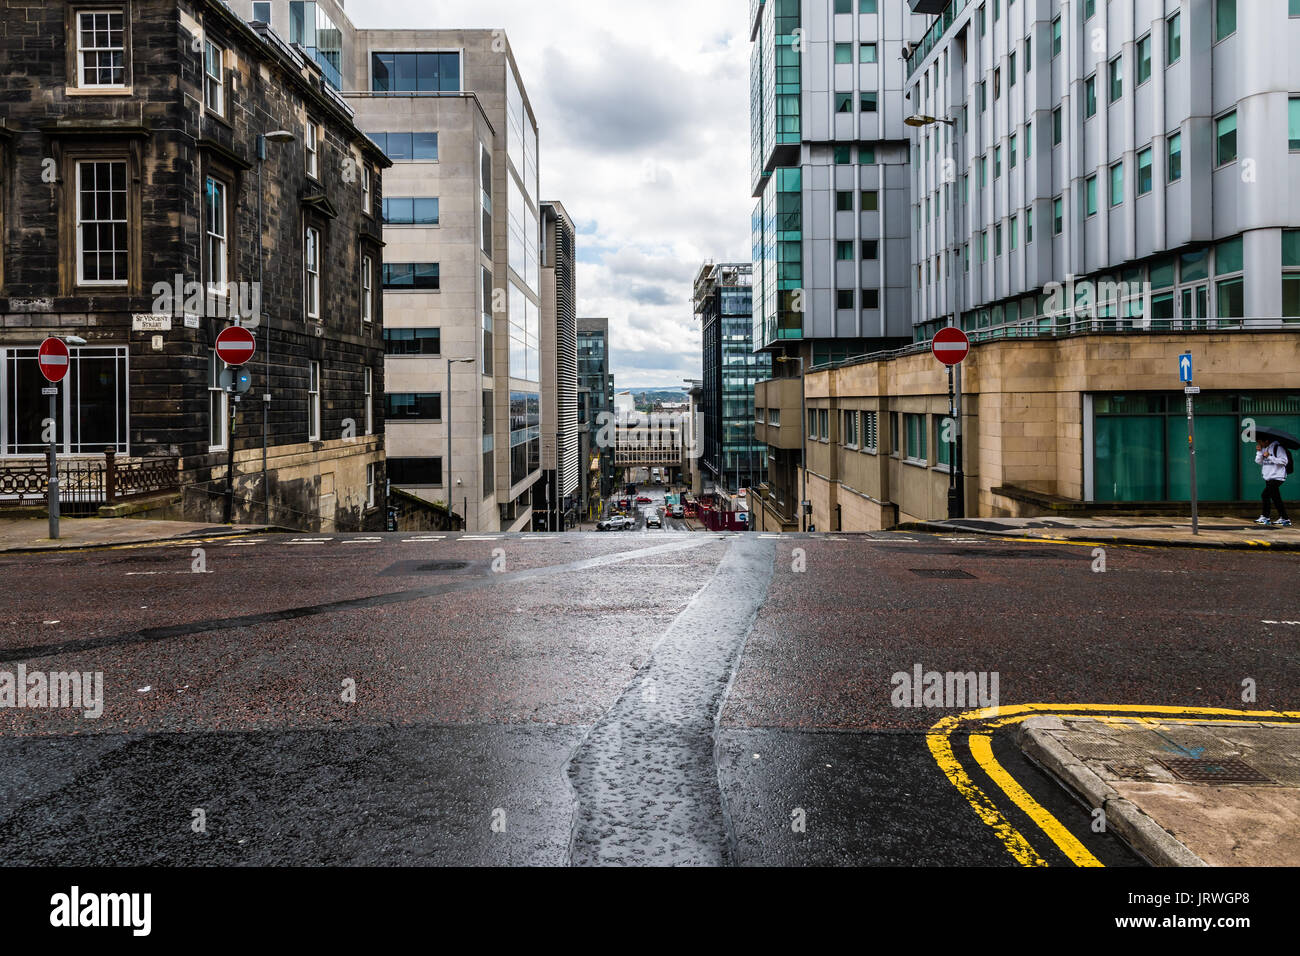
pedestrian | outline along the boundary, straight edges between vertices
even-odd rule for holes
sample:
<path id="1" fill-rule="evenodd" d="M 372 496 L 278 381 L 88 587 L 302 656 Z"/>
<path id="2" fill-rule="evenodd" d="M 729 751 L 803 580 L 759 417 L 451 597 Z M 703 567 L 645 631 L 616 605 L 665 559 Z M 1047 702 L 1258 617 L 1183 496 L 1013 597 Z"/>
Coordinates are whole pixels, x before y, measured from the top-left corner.
<path id="1" fill-rule="evenodd" d="M 1262 475 L 1265 485 L 1262 497 L 1262 515 L 1256 519 L 1256 524 L 1286 527 L 1292 526 L 1282 499 L 1281 489 L 1287 477 L 1290 453 L 1279 442 L 1259 440 L 1257 446 L 1256 463 L 1262 465 Z M 1271 521 L 1271 515 L 1275 505 L 1279 515 L 1276 521 Z"/>

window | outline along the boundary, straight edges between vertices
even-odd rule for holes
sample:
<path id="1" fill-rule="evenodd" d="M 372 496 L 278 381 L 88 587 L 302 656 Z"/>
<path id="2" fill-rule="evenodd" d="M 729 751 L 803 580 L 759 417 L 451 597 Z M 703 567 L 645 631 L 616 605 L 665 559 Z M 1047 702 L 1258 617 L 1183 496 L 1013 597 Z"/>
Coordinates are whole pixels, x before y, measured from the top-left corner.
<path id="1" fill-rule="evenodd" d="M 848 92 L 836 93 L 836 112 L 840 114 L 847 114 L 852 112 L 853 93 Z"/>
<path id="2" fill-rule="evenodd" d="M 859 163 L 865 165 L 870 165 L 875 163 L 875 153 L 874 148 L 863 147 L 859 147 L 858 151 Z"/>
<path id="3" fill-rule="evenodd" d="M 1153 185 L 1153 150 L 1149 147 L 1139 152 L 1137 158 L 1138 175 L 1137 180 L 1137 195 L 1144 195 L 1152 191 Z"/>
<path id="4" fill-rule="evenodd" d="M 1110 205 L 1113 207 L 1122 203 L 1123 199 L 1123 161 L 1110 166 Z"/>
<path id="5" fill-rule="evenodd" d="M 1083 18 L 1085 21 L 1095 15 L 1095 10 L 1096 0 L 1084 0 L 1083 7 Z"/>
<path id="6" fill-rule="evenodd" d="M 256 21 L 269 24 L 271 16 L 271 2 L 254 2 L 252 6 L 253 10 L 253 20 Z"/>
<path id="7" fill-rule="evenodd" d="M 994 180 L 996 180 L 1000 177 L 1002 169 L 1002 148 L 1000 145 L 995 147 L 994 152 Z"/>
<path id="8" fill-rule="evenodd" d="M 986 33 L 986 13 L 985 8 L 982 4 L 977 11 L 978 32 L 981 39 Z"/>
<path id="9" fill-rule="evenodd" d="M 835 14 L 847 14 L 852 12 L 852 0 L 835 0 Z"/>
<path id="10" fill-rule="evenodd" d="M 306 126 L 305 135 L 305 167 L 307 175 L 313 178 L 319 178 L 319 127 L 315 122 L 309 119 Z"/>
<path id="11" fill-rule="evenodd" d="M 986 112 L 987 107 L 987 81 L 982 81 L 978 84 L 979 102 L 980 113 Z"/>
<path id="12" fill-rule="evenodd" d="M 1016 168 L 1017 162 L 1017 136 L 1013 134 L 1009 137 L 1008 146 L 1008 164 L 1010 170 Z"/>
<path id="13" fill-rule="evenodd" d="M 128 279 L 127 201 L 126 162 L 122 161 L 81 161 L 76 164 L 77 190 L 76 225 L 78 285 L 125 285 Z"/>
<path id="14" fill-rule="evenodd" d="M 953 441 L 947 440 L 945 424 L 949 419 L 944 415 L 932 415 L 933 422 L 936 454 L 936 465 L 950 469 L 952 461 Z"/>
<path id="15" fill-rule="evenodd" d="M 1167 177 L 1167 182 L 1171 183 L 1181 179 L 1181 133 L 1174 133 L 1168 137 Z"/>
<path id="16" fill-rule="evenodd" d="M 1300 97 L 1290 97 L 1288 102 L 1289 112 L 1288 127 L 1289 151 L 1300 151 Z"/>
<path id="17" fill-rule="evenodd" d="M 1000 19 L 1001 11 L 1001 0 L 993 0 L 993 19 L 995 23 Z"/>
<path id="18" fill-rule="evenodd" d="M 223 49 L 210 40 L 205 40 L 204 71 L 204 95 L 206 107 L 219 115 L 225 116 L 224 92 Z"/>
<path id="19" fill-rule="evenodd" d="M 890 413 L 890 452 L 892 456 L 899 456 L 901 449 L 901 444 L 899 438 L 900 427 L 899 424 L 899 412 Z"/>
<path id="20" fill-rule="evenodd" d="M 373 462 L 367 464 L 366 471 L 366 508 L 372 508 L 376 507 L 377 479 L 378 464 Z"/>
<path id="21" fill-rule="evenodd" d="M 393 162 L 409 161 L 438 162 L 438 134 L 434 132 L 369 132 L 368 136 L 385 154 Z"/>
<path id="22" fill-rule="evenodd" d="M 855 308 L 854 295 L 853 290 L 837 290 L 836 297 L 836 307 L 840 310 L 850 310 Z"/>
<path id="23" fill-rule="evenodd" d="M 1053 235 L 1061 235 L 1063 231 L 1063 198 L 1058 197 L 1053 200 Z"/>
<path id="24" fill-rule="evenodd" d="M 878 411 L 863 411 L 861 415 L 861 446 L 864 451 L 874 453 L 878 452 Z"/>
<path id="25" fill-rule="evenodd" d="M 1237 26 L 1237 9 L 1236 0 L 1215 0 L 1215 42 L 1222 40 L 1236 32 Z"/>
<path id="26" fill-rule="evenodd" d="M 439 199 L 435 197 L 427 198 L 403 197 L 387 197 L 382 200 L 382 217 L 385 225 L 418 225 L 427 226 L 439 224 Z"/>
<path id="27" fill-rule="evenodd" d="M 1026 240 L 1026 244 L 1031 244 L 1033 241 L 1033 233 L 1034 215 L 1032 209 L 1026 209 L 1024 213 Z"/>
<path id="28" fill-rule="evenodd" d="M 872 310 L 879 309 L 880 306 L 878 289 L 862 289 L 862 309 L 867 310 Z"/>
<path id="29" fill-rule="evenodd" d="M 995 239 L 994 248 L 994 253 L 995 257 L 1000 257 L 1003 252 L 1003 229 L 1000 223 L 994 226 L 994 235 Z"/>
<path id="30" fill-rule="evenodd" d="M 859 0 L 859 12 L 862 14 L 876 14 L 878 0 Z"/>
<path id="31" fill-rule="evenodd" d="M 389 481 L 391 485 L 408 487 L 441 486 L 443 482 L 441 457 L 422 457 L 420 458 L 388 458 L 386 464 Z"/>
<path id="32" fill-rule="evenodd" d="M 1062 49 L 1062 26 L 1061 19 L 1058 15 L 1052 22 L 1051 27 L 1051 56 L 1054 58 L 1060 54 Z"/>
<path id="33" fill-rule="evenodd" d="M 1181 58 L 1181 15 L 1176 13 L 1166 21 L 1166 65 L 1173 65 Z"/>
<path id="34" fill-rule="evenodd" d="M 848 64 L 852 63 L 852 43 L 836 43 L 834 46 L 834 62 L 837 64 Z"/>
<path id="35" fill-rule="evenodd" d="M 362 211 L 365 216 L 373 216 L 373 196 L 371 167 L 368 164 L 362 163 Z"/>
<path id="36" fill-rule="evenodd" d="M 817 424 L 818 420 L 816 408 L 807 410 L 807 437 L 814 440 L 818 438 Z"/>
<path id="37" fill-rule="evenodd" d="M 1083 197 L 1084 215 L 1089 216 L 1094 215 L 1097 211 L 1097 176 L 1093 175 L 1085 178 Z"/>
<path id="38" fill-rule="evenodd" d="M 1061 107 L 1057 107 L 1052 112 L 1052 140 L 1053 146 L 1061 145 L 1063 137 L 1063 113 Z"/>
<path id="39" fill-rule="evenodd" d="M 1289 320 L 1300 321 L 1300 230 L 1284 230 L 1282 234 L 1282 259 L 1283 273 L 1282 316 Z"/>
<path id="40" fill-rule="evenodd" d="M 304 297 L 305 311 L 307 318 L 319 318 L 320 312 L 320 232 L 312 227 L 306 227 L 305 234 L 304 275 L 305 279 Z"/>
<path id="41" fill-rule="evenodd" d="M 457 92 L 461 91 L 460 76 L 460 54 L 456 53 L 421 52 L 417 53 L 371 53 L 372 92 Z"/>
<path id="42" fill-rule="evenodd" d="M 858 417 L 858 412 L 853 410 L 847 410 L 843 412 L 843 443 L 846 447 L 856 449 L 859 444 Z"/>
<path id="43" fill-rule="evenodd" d="M 878 192 L 874 190 L 863 190 L 861 193 L 861 209 L 863 212 L 870 211 L 878 211 Z"/>
<path id="44" fill-rule="evenodd" d="M 847 145 L 836 145 L 834 148 L 834 161 L 836 165 L 842 165 L 851 164 L 852 160 L 852 154 L 851 156 L 852 147 Z"/>
<path id="45" fill-rule="evenodd" d="M 1122 98 L 1123 93 L 1122 70 L 1122 56 L 1118 56 L 1109 63 L 1109 101 L 1113 103 Z"/>
<path id="46" fill-rule="evenodd" d="M 1027 76 L 1032 71 L 1033 53 L 1033 37 L 1030 35 L 1025 37 L 1024 46 L 1024 71 Z"/>
<path id="47" fill-rule="evenodd" d="M 1009 220 L 1009 242 L 1011 251 L 1015 251 L 1018 247 L 1018 230 L 1019 220 L 1017 216 L 1012 216 Z"/>
<path id="48" fill-rule="evenodd" d="M 438 421 L 442 420 L 441 409 L 441 393 L 390 393 L 385 395 L 385 419 L 390 420 L 413 420 Z"/>
<path id="49" fill-rule="evenodd" d="M 363 323 L 371 323 L 373 315 L 373 261 L 371 257 L 364 254 L 361 258 L 360 293 L 361 317 Z"/>
<path id="50" fill-rule="evenodd" d="M 210 292 L 224 292 L 228 277 L 227 209 L 225 184 L 208 175 L 205 180 L 204 216 L 205 220 L 204 273 Z"/>
<path id="51" fill-rule="evenodd" d="M 320 402 L 321 380 L 320 362 L 310 361 L 309 366 L 308 394 L 307 399 L 308 423 L 308 441 L 319 441 L 321 433 L 321 406 Z"/>
<path id="52" fill-rule="evenodd" d="M 407 290 L 440 291 L 440 263 L 394 263 L 384 262 L 382 268 L 383 272 L 382 285 L 385 290 Z"/>
<path id="53" fill-rule="evenodd" d="M 877 47 L 876 43 L 863 43 L 859 45 L 859 63 L 877 63 Z"/>
<path id="54" fill-rule="evenodd" d="M 225 365 L 214 351 L 210 354 L 208 387 L 209 405 L 209 451 L 225 451 L 228 433 L 228 407 L 226 394 L 220 383 L 220 377 Z"/>
<path id="55" fill-rule="evenodd" d="M 863 92 L 860 98 L 860 109 L 864 112 L 877 112 L 878 108 L 878 93 L 874 92 Z M 874 151 L 873 149 L 870 162 L 874 163 Z M 860 155 L 867 151 L 863 148 L 859 148 Z"/>
<path id="56" fill-rule="evenodd" d="M 819 425 L 819 436 L 821 441 L 829 441 L 831 436 L 829 430 L 829 409 L 818 409 Z"/>
<path id="57" fill-rule="evenodd" d="M 1016 54 L 1013 50 L 1008 56 L 1008 85 L 1013 88 L 1016 84 L 1017 73 L 1016 66 Z"/>
<path id="58" fill-rule="evenodd" d="M 988 260 L 988 231 L 987 230 L 980 232 L 980 242 L 981 262 L 985 264 Z"/>
<path id="59" fill-rule="evenodd" d="M 850 240 L 847 241 L 841 240 L 836 242 L 836 256 L 838 261 L 851 261 L 853 258 L 853 242 Z"/>
<path id="60" fill-rule="evenodd" d="M 78 86 L 84 88 L 124 87 L 126 82 L 126 61 L 125 38 L 123 27 L 124 15 L 121 10 L 96 10 L 77 13 Z"/>
<path id="61" fill-rule="evenodd" d="M 836 196 L 836 212 L 849 212 L 853 211 L 853 200 L 851 191 L 837 191 Z"/>
<path id="62" fill-rule="evenodd" d="M 364 403 L 364 411 L 365 435 L 369 436 L 373 434 L 373 370 L 366 367 L 363 371 Z"/>
<path id="63" fill-rule="evenodd" d="M 923 464 L 927 462 L 927 439 L 926 416 L 922 414 L 912 414 L 908 413 L 903 415 L 905 432 L 905 457 L 908 461 Z"/>
<path id="64" fill-rule="evenodd" d="M 1085 112 L 1085 118 L 1089 118 L 1095 115 L 1097 111 L 1096 82 L 1095 74 L 1086 78 L 1084 86 Z"/>
<path id="65" fill-rule="evenodd" d="M 1025 159 L 1032 158 L 1033 150 L 1033 123 L 1028 121 L 1025 125 Z"/>
<path id="66" fill-rule="evenodd" d="M 1141 85 L 1150 78 L 1152 69 L 1151 36 L 1150 32 L 1138 40 L 1136 47 L 1137 61 L 1137 85 Z"/>
<path id="67" fill-rule="evenodd" d="M 1001 88 L 1001 68 L 995 68 L 993 72 L 993 97 L 995 101 L 1000 98 Z"/>
<path id="68" fill-rule="evenodd" d="M 1244 318 L 1243 242 L 1241 236 L 1218 244 L 1215 250 L 1216 300 L 1216 313 L 1218 318 Z"/>
<path id="69" fill-rule="evenodd" d="M 861 255 L 863 260 L 874 260 L 878 259 L 878 240 L 861 240 Z"/>
<path id="70" fill-rule="evenodd" d="M 983 189 L 987 184 L 987 167 L 988 161 L 986 156 L 979 157 L 977 166 L 978 172 L 978 186 Z"/>
<path id="71" fill-rule="evenodd" d="M 440 355 L 440 328 L 384 328 L 385 355 L 394 356 L 421 355 L 421 356 Z"/>
<path id="72" fill-rule="evenodd" d="M 1220 166 L 1233 162 L 1237 159 L 1237 115 L 1234 111 L 1216 120 L 1216 165 Z"/>

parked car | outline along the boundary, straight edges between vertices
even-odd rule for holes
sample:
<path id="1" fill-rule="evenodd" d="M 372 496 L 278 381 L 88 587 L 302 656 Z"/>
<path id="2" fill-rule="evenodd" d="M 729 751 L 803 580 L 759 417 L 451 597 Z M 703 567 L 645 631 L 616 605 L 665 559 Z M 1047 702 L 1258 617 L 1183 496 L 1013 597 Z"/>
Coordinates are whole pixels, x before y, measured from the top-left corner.
<path id="1" fill-rule="evenodd" d="M 615 515 L 597 522 L 597 531 L 606 531 L 629 530 L 635 527 L 635 520 L 627 516 Z"/>
<path id="2" fill-rule="evenodd" d="M 653 511 L 646 514 L 646 528 L 662 528 L 662 519 L 660 515 L 657 511 Z"/>
<path id="3" fill-rule="evenodd" d="M 641 495 L 636 498 L 637 503 L 651 503 L 653 499 L 650 496 Z"/>
<path id="4" fill-rule="evenodd" d="M 671 509 L 671 516 L 675 518 L 685 518 L 685 507 L 681 504 L 674 504 Z"/>

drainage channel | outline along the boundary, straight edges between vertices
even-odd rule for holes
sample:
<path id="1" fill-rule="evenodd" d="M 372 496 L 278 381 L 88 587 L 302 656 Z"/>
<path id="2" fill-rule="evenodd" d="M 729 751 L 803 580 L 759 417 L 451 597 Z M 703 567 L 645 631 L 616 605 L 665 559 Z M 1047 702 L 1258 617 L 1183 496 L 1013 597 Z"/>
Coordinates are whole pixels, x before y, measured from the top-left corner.
<path id="1" fill-rule="evenodd" d="M 773 572 L 774 542 L 741 535 L 734 538 L 712 577 L 671 624 L 629 687 L 595 725 L 573 755 L 566 770 L 577 801 L 569 858 L 572 865 L 725 865 L 731 862 L 731 840 L 715 762 L 715 726 L 748 632 L 767 594 Z"/>

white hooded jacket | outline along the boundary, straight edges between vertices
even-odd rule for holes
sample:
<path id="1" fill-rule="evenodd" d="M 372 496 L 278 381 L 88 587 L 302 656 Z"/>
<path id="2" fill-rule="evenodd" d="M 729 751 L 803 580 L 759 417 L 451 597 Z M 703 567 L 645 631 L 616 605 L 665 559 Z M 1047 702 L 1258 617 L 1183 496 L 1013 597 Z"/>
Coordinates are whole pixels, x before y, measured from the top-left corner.
<path id="1" fill-rule="evenodd" d="M 1255 459 L 1256 463 L 1262 465 L 1262 475 L 1265 482 L 1273 480 L 1285 481 L 1287 477 L 1288 452 L 1277 442 L 1275 442 L 1258 451 Z"/>

